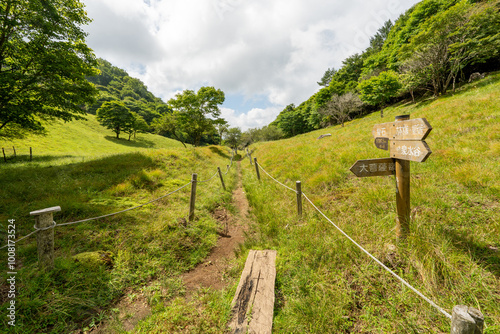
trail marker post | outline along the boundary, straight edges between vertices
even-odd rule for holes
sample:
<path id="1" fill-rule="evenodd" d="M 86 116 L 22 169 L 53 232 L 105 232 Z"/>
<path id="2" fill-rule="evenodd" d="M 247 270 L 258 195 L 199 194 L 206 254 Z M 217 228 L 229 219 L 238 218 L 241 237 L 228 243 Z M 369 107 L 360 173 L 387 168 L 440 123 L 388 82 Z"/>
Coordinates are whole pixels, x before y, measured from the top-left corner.
<path id="1" fill-rule="evenodd" d="M 410 219 L 410 161 L 419 162 L 423 162 L 429 157 L 432 152 L 424 140 L 430 132 L 432 128 L 425 118 L 414 119 L 410 120 L 409 114 L 396 117 L 394 122 L 375 124 L 372 130 L 372 134 L 375 138 L 375 146 L 380 149 L 389 151 L 390 158 L 359 160 L 351 166 L 350 170 L 358 177 L 382 176 L 389 175 L 395 175 L 396 183 L 397 229 L 397 238 L 404 240 L 410 231 L 409 225 Z"/>
<path id="2" fill-rule="evenodd" d="M 60 206 L 53 207 L 30 212 L 30 216 L 35 216 L 35 228 L 39 230 L 37 234 L 37 245 L 39 266 L 41 270 L 50 269 L 54 268 L 54 226 L 53 213 L 61 210 Z"/>

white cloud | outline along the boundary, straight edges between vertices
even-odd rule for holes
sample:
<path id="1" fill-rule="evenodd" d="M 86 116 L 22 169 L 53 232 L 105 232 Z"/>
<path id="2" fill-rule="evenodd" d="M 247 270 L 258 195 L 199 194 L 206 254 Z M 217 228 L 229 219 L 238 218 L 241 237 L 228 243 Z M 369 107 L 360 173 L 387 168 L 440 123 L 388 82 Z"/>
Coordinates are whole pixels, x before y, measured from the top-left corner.
<path id="1" fill-rule="evenodd" d="M 87 5 L 88 15 L 95 20 L 88 28 L 89 34 L 88 43 L 99 57 L 103 57 L 144 81 L 152 92 L 166 100 L 174 96 L 179 90 L 190 89 L 196 90 L 203 85 L 210 85 L 223 90 L 228 95 L 242 95 L 251 100 L 254 96 L 265 96 L 274 107 L 268 108 L 258 104 L 255 109 L 226 111 L 225 115 L 232 126 L 249 127 L 263 126 L 274 120 L 277 113 L 290 103 L 300 104 L 319 89 L 317 84 L 326 69 L 330 67 L 339 68 L 343 59 L 366 48 L 369 40 L 387 19 L 395 20 L 402 12 L 419 1 L 413 0 L 353 0 L 349 1 L 299 0 L 256 0 L 252 1 L 234 0 L 82 0 Z"/>

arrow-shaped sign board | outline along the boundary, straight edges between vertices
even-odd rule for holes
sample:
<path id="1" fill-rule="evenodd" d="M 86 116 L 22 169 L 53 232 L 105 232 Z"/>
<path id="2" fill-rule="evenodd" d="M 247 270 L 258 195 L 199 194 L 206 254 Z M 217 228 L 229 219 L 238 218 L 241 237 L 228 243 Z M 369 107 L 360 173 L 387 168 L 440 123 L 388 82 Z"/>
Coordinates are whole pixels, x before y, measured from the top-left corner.
<path id="1" fill-rule="evenodd" d="M 359 160 L 351 166 L 350 171 L 354 173 L 358 177 L 382 176 L 391 175 L 395 175 L 395 164 L 393 158 L 384 158 L 380 159 L 373 159 Z"/>
<path id="2" fill-rule="evenodd" d="M 411 119 L 402 121 L 385 123 L 377 124 L 373 127 L 372 133 L 375 138 L 379 137 L 384 138 L 388 138 L 392 140 L 424 140 L 433 128 L 431 126 L 425 118 L 420 118 L 418 119 Z"/>
<path id="3" fill-rule="evenodd" d="M 429 156 L 432 152 L 428 146 L 425 141 L 415 140 L 411 141 L 407 140 L 392 140 L 390 146 L 390 154 L 391 158 L 414 161 L 417 162 L 424 162 Z"/>

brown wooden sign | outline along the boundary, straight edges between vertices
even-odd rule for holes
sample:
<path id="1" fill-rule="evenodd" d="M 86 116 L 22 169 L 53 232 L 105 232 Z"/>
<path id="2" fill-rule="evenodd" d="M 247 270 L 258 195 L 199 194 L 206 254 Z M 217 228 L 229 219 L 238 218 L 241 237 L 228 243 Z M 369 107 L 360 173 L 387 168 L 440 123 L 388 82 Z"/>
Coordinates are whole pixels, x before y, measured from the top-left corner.
<path id="1" fill-rule="evenodd" d="M 391 158 L 413 161 L 418 162 L 423 162 L 429 157 L 432 152 L 428 146 L 425 141 L 416 140 L 412 141 L 406 140 L 392 140 L 390 147 L 390 154 Z"/>
<path id="2" fill-rule="evenodd" d="M 387 138 L 376 137 L 374 142 L 375 146 L 380 149 L 384 150 L 388 150 L 389 148 L 389 139 Z"/>
<path id="3" fill-rule="evenodd" d="M 354 173 L 358 177 L 384 176 L 391 175 L 395 175 L 395 164 L 393 158 L 383 158 L 379 159 L 373 159 L 359 160 L 351 166 L 350 171 Z"/>
<path id="4" fill-rule="evenodd" d="M 378 124 L 374 125 L 372 131 L 372 135 L 376 138 L 387 138 L 393 140 L 424 140 L 428 135 L 432 129 L 431 125 L 428 122 L 425 118 L 419 118 L 417 119 L 410 119 L 402 121 L 385 123 Z"/>

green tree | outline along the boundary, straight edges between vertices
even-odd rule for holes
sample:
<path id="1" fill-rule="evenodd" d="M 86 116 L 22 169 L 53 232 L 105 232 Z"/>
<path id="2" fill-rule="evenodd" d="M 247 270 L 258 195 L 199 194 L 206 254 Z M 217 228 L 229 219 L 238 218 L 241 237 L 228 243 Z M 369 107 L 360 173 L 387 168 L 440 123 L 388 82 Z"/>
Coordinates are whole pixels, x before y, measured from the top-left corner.
<path id="1" fill-rule="evenodd" d="M 144 119 L 143 117 L 134 112 L 131 112 L 132 116 L 131 118 L 131 122 L 124 128 L 123 132 L 127 133 L 129 136 L 128 140 L 130 141 L 130 140 L 133 134 L 134 138 L 136 138 L 136 134 L 140 132 L 145 133 L 149 131 L 150 127 Z"/>
<path id="2" fill-rule="evenodd" d="M 102 125 L 116 133 L 116 138 L 119 139 L 119 136 L 122 131 L 130 132 L 134 122 L 134 116 L 126 106 L 122 102 L 116 101 L 111 101 L 109 102 L 105 102 L 97 111 L 97 119 L 101 125 Z"/>
<path id="3" fill-rule="evenodd" d="M 330 83 L 332 79 L 336 72 L 337 71 L 333 68 L 328 68 L 325 72 L 323 76 L 319 82 L 317 82 L 319 86 L 327 87 Z"/>
<path id="4" fill-rule="evenodd" d="M 445 93 L 451 85 L 454 91 L 457 78 L 461 71 L 470 64 L 476 63 L 498 58 L 500 43 L 500 14 L 494 3 L 487 2 L 479 4 L 472 4 L 465 0 L 463 0 L 444 11 L 440 12 L 429 19 L 422 26 L 419 33 L 411 39 L 410 43 L 401 48 L 401 58 L 405 60 L 405 66 L 409 72 L 422 77 L 428 77 L 428 82 L 432 87 L 435 96 Z"/>
<path id="5" fill-rule="evenodd" d="M 230 128 L 225 135 L 225 143 L 230 147 L 234 149 L 237 149 L 241 142 L 242 136 L 242 132 L 240 128 L 236 127 L 234 128 Z"/>
<path id="6" fill-rule="evenodd" d="M 181 142 L 186 149 L 187 147 L 185 144 L 187 135 L 184 133 L 182 127 L 179 126 L 178 117 L 178 112 L 166 112 L 161 117 L 157 118 L 152 122 L 152 126 L 157 134 L 164 136 L 172 137 L 177 140 Z"/>
<path id="7" fill-rule="evenodd" d="M 375 106 L 381 105 L 384 106 L 394 97 L 398 94 L 398 92 L 401 87 L 401 83 L 399 82 L 397 73 L 390 71 L 385 71 L 376 76 L 370 78 L 359 83 L 358 87 L 360 92 L 360 97 L 362 101 Z M 383 116 L 383 110 L 381 110 L 381 116 Z"/>
<path id="8" fill-rule="evenodd" d="M 214 131 L 214 124 L 220 115 L 219 105 L 223 103 L 225 99 L 223 91 L 212 87 L 201 87 L 196 93 L 191 90 L 186 90 L 182 93 L 178 94 L 168 102 L 169 106 L 177 112 L 176 120 L 178 126 L 182 128 L 185 133 L 190 137 L 193 145 L 199 146 L 203 135 Z"/>
<path id="9" fill-rule="evenodd" d="M 97 91 L 94 85 L 87 80 L 86 76 L 95 75 L 97 62 L 92 51 L 85 43 L 86 34 L 81 27 L 91 21 L 86 15 L 83 3 L 77 0 L 55 1 L 33 0 L 1 0 L 0 5 L 0 131 L 7 126 L 15 126 L 30 130 L 44 129 L 41 120 L 61 119 L 65 121 L 80 119 L 85 112 L 82 106 L 93 102 Z"/>

